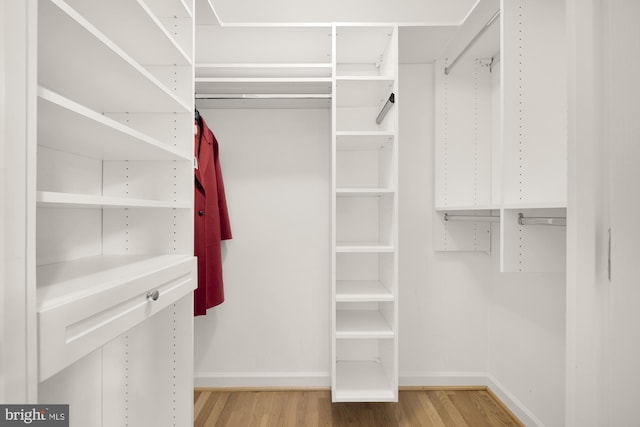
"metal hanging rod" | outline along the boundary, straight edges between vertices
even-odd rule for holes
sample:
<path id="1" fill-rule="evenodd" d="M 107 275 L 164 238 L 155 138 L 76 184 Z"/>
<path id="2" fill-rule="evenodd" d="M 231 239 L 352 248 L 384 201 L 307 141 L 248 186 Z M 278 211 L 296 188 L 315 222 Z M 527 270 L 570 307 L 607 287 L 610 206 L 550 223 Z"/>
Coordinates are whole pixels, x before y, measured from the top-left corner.
<path id="1" fill-rule="evenodd" d="M 518 218 L 518 225 L 538 225 L 561 226 L 566 226 L 566 217 L 525 217 L 523 213 L 519 213 Z"/>
<path id="2" fill-rule="evenodd" d="M 473 222 L 499 222 L 501 216 L 489 215 L 482 215 L 460 214 L 454 214 L 444 213 L 444 220 L 447 221 Z"/>
<path id="3" fill-rule="evenodd" d="M 384 119 L 386 116 L 388 112 L 395 102 L 395 94 L 391 93 L 388 99 L 381 110 L 376 119 L 376 124 L 380 124 Z"/>
<path id="4" fill-rule="evenodd" d="M 199 94 L 195 94 L 195 99 L 231 100 L 244 99 L 248 100 L 265 99 L 332 99 L 332 94 L 292 94 L 288 93 L 282 94 L 205 94 L 201 93 Z"/>
<path id="5" fill-rule="evenodd" d="M 462 56 L 472 47 L 475 43 L 491 26 L 495 21 L 500 14 L 499 8 L 495 13 L 473 38 L 465 47 L 456 57 L 449 66 L 445 67 L 444 71 L 445 75 L 448 75 Z"/>

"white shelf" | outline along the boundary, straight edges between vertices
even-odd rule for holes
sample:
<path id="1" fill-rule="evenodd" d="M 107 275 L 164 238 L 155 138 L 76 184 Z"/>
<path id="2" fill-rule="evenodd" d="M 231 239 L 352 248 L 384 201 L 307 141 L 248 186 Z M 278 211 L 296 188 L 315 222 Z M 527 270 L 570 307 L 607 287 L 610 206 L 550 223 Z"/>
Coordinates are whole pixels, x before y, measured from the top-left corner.
<path id="1" fill-rule="evenodd" d="M 347 197 L 368 196 L 377 196 L 392 195 L 395 193 L 395 189 L 386 188 L 341 188 L 336 190 L 336 196 L 340 197 L 343 196 Z"/>
<path id="2" fill-rule="evenodd" d="M 357 131 L 351 131 L 338 130 L 336 133 L 337 138 L 341 139 L 346 138 L 394 138 L 395 134 L 395 131 L 381 130 Z"/>
<path id="3" fill-rule="evenodd" d="M 192 155 L 180 151 L 122 124 L 51 91 L 41 87 L 38 91 L 38 137 L 40 145 L 92 158 L 107 160 L 190 160 Z"/>
<path id="4" fill-rule="evenodd" d="M 178 65 L 191 65 L 190 57 L 178 44 L 144 0 L 111 0 L 107 2 L 88 2 L 84 0 L 64 0 L 71 7 L 81 14 L 138 62 L 147 65 L 173 64 Z M 156 6 L 153 1 L 148 1 L 149 5 Z M 180 2 L 174 1 L 176 5 Z"/>
<path id="5" fill-rule="evenodd" d="M 308 109 L 327 109 L 331 107 L 331 97 L 307 97 L 293 98 L 288 96 L 280 98 L 276 97 L 270 97 L 262 99 L 258 98 L 244 98 L 240 96 L 239 97 L 227 98 L 222 97 L 214 99 L 200 98 L 196 98 L 195 102 L 197 109 L 299 109 L 303 108 Z"/>
<path id="6" fill-rule="evenodd" d="M 306 77 L 282 77 L 260 78 L 246 77 L 242 78 L 214 77 L 201 77 L 196 79 L 196 93 L 199 94 L 331 94 L 331 79 L 326 77 L 304 78 Z"/>
<path id="7" fill-rule="evenodd" d="M 40 18 L 38 72 L 40 84 L 98 112 L 190 112 L 192 101 L 182 100 L 171 90 L 166 87 L 150 73 L 86 20 L 61 0 L 44 0 L 39 3 Z"/>
<path id="8" fill-rule="evenodd" d="M 490 204 L 492 205 L 487 205 L 465 206 L 452 206 L 448 207 L 444 206 L 435 206 L 435 210 L 439 212 L 443 212 L 466 211 L 481 211 L 494 210 L 498 210 L 502 207 L 499 205 Z"/>
<path id="9" fill-rule="evenodd" d="M 522 203 L 506 204 L 502 206 L 505 209 L 513 210 L 524 209 L 566 209 L 568 205 L 564 202 L 538 202 L 534 203 Z"/>
<path id="10" fill-rule="evenodd" d="M 394 401 L 396 396 L 396 391 L 393 387 L 391 382 L 380 363 L 371 361 L 337 361 L 336 366 L 336 388 L 334 397 L 335 401 L 348 402 L 355 402 L 366 401 L 370 402 L 381 401 Z"/>
<path id="11" fill-rule="evenodd" d="M 369 310 L 337 310 L 336 319 L 336 339 L 363 338 L 392 338 L 396 335 L 390 326 L 379 311 Z"/>
<path id="12" fill-rule="evenodd" d="M 394 295 L 386 288 L 382 282 L 378 281 L 356 280 L 338 280 L 336 283 L 336 302 L 359 302 L 378 301 L 382 302 L 389 301 L 394 301 Z"/>
<path id="13" fill-rule="evenodd" d="M 155 200 L 134 199 L 76 194 L 42 191 L 38 191 L 36 197 L 37 207 L 44 207 L 77 208 L 170 208 L 187 209 L 191 208 L 190 203 Z"/>
<path id="14" fill-rule="evenodd" d="M 208 63 L 206 64 L 196 64 L 196 77 L 212 77 L 259 78 L 275 77 L 284 78 L 298 78 L 303 77 L 330 78 L 332 71 L 332 63 Z"/>
<path id="15" fill-rule="evenodd" d="M 336 253 L 394 253 L 394 248 L 392 245 L 381 242 L 337 242 L 336 249 Z"/>

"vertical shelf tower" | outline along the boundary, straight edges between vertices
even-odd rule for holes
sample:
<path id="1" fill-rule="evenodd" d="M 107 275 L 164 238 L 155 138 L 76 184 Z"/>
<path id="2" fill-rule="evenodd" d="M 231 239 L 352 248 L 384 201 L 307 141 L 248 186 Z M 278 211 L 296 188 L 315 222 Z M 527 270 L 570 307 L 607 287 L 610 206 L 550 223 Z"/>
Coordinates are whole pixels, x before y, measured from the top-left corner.
<path id="1" fill-rule="evenodd" d="M 32 339 L 38 352 L 29 369 L 37 374 L 27 379 L 33 403 L 70 403 L 73 425 L 182 426 L 192 424 L 193 292 L 196 274 L 193 253 L 193 77 L 194 21 L 192 0 L 116 0 L 108 3 L 95 0 L 43 0 L 29 3 L 35 12 L 27 24 L 37 35 L 28 53 L 37 58 L 37 78 L 31 82 L 32 108 L 29 125 L 37 130 L 27 161 L 30 201 L 27 210 L 30 260 L 28 266 L 36 280 L 28 283 L 35 297 L 26 308 L 27 321 L 36 323 Z"/>
<path id="2" fill-rule="evenodd" d="M 332 398 L 334 402 L 363 401 L 397 401 L 398 395 L 398 197 L 397 193 L 398 147 L 398 109 L 392 103 L 384 118 L 376 120 L 393 93 L 397 98 L 398 84 L 398 30 L 396 26 L 340 25 L 334 28 L 332 135 L 332 300 L 331 308 L 332 360 Z"/>

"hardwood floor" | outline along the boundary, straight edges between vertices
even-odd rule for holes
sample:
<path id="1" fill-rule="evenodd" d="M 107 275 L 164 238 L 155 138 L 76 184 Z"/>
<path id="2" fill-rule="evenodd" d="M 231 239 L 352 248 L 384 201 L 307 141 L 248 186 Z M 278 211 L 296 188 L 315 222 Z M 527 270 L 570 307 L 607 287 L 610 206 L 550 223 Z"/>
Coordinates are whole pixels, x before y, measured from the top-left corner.
<path id="1" fill-rule="evenodd" d="M 331 403 L 330 391 L 235 391 L 196 389 L 194 396 L 195 403 L 194 410 L 195 427 L 290 427 L 341 427 L 345 426 L 380 427 L 447 427 L 524 426 L 498 403 L 491 393 L 485 390 L 451 390 L 437 389 L 400 391 L 398 403 Z"/>

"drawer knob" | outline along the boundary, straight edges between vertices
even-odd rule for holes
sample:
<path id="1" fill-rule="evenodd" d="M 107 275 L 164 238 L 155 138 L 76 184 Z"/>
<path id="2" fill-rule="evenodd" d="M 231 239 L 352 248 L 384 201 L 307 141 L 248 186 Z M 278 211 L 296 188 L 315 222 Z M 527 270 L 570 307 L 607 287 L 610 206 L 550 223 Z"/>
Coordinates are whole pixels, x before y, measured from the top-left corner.
<path id="1" fill-rule="evenodd" d="M 157 290 L 149 291 L 146 295 L 147 300 L 150 300 L 157 301 L 160 295 L 159 291 L 156 289 Z"/>

